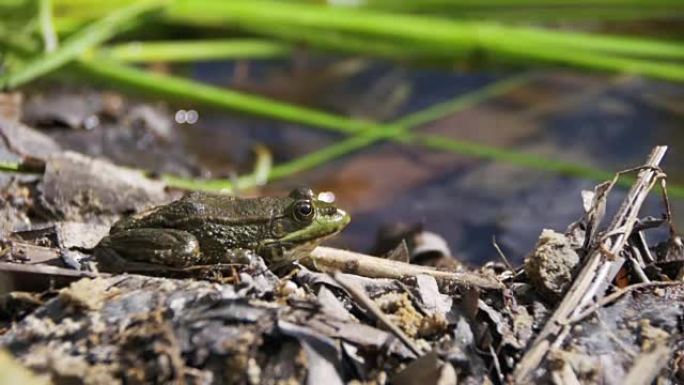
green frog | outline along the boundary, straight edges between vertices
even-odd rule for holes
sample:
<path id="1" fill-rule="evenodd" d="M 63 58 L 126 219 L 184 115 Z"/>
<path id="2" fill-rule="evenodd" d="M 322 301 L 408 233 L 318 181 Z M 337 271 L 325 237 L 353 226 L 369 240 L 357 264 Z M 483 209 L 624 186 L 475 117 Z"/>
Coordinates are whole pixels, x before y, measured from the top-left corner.
<path id="1" fill-rule="evenodd" d="M 307 255 L 320 241 L 341 231 L 350 221 L 350 216 L 333 204 L 316 199 L 311 189 L 303 187 L 294 190 L 286 197 L 264 197 L 243 199 L 230 196 L 197 192 L 191 193 L 176 201 L 121 219 L 111 227 L 110 234 L 102 239 L 96 248 L 98 254 L 122 263 L 153 265 L 182 269 L 202 265 L 244 262 L 257 253 L 271 266 L 279 266 Z"/>

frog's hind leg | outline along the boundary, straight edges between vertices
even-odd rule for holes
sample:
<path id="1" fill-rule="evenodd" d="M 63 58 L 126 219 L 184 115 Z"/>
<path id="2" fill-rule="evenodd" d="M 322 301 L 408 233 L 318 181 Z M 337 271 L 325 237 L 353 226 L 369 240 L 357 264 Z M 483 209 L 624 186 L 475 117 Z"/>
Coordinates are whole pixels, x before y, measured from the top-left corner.
<path id="1" fill-rule="evenodd" d="M 99 261 L 105 265 L 110 266 L 117 270 L 125 270 L 125 263 L 140 263 L 180 268 L 191 266 L 197 263 L 201 258 L 199 243 L 191 233 L 181 230 L 157 228 L 140 228 L 115 232 L 102 239 L 97 246 L 95 251 Z"/>

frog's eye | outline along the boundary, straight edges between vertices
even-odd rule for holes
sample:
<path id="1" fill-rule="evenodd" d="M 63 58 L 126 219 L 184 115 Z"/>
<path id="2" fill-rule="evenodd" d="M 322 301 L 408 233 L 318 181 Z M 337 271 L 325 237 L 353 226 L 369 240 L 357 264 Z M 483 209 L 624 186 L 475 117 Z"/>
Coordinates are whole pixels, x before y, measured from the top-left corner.
<path id="1" fill-rule="evenodd" d="M 314 209 L 310 201 L 297 201 L 294 206 L 293 211 L 295 218 L 300 221 L 308 221 L 313 217 L 314 213 Z"/>

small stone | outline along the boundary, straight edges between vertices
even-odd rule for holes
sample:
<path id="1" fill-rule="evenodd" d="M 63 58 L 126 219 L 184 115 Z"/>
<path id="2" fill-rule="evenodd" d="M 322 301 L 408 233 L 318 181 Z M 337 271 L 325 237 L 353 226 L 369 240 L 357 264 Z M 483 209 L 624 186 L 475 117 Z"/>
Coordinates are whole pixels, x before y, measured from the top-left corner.
<path id="1" fill-rule="evenodd" d="M 525 259 L 524 269 L 530 281 L 538 292 L 547 299 L 555 302 L 560 298 L 572 280 L 574 270 L 579 262 L 579 256 L 572 247 L 568 239 L 563 235 L 552 230 L 544 229 L 541 234 L 534 251 Z"/>

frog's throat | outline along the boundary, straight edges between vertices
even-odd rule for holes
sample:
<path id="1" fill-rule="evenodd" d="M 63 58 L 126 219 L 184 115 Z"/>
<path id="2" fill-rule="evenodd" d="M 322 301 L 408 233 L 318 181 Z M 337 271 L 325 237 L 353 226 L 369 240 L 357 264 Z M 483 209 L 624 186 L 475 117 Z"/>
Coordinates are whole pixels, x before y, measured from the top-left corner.
<path id="1" fill-rule="evenodd" d="M 326 215 L 318 217 L 308 226 L 304 228 L 286 235 L 276 241 L 277 243 L 290 244 L 295 246 L 312 242 L 317 243 L 322 240 L 341 231 L 350 221 L 350 216 L 343 210 L 338 209 L 332 214 Z"/>

